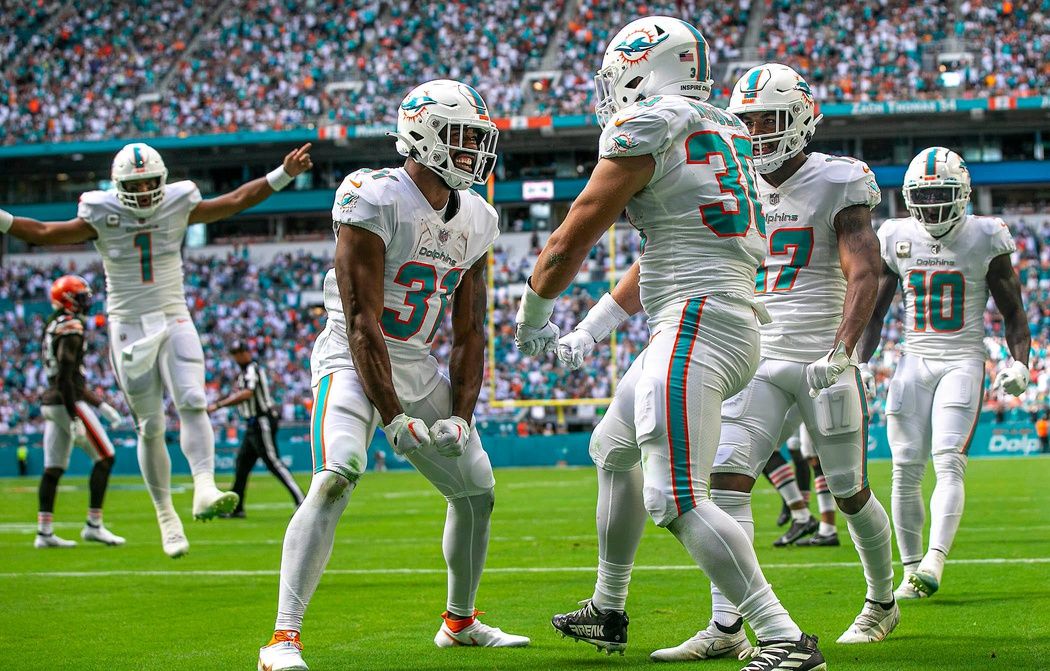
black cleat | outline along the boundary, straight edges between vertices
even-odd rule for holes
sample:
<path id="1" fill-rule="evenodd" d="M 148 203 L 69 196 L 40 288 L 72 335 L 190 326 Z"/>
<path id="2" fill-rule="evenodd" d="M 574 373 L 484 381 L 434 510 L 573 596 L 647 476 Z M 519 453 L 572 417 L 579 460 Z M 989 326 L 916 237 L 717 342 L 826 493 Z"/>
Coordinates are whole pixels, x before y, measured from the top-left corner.
<path id="1" fill-rule="evenodd" d="M 801 523 L 794 521 L 788 531 L 773 543 L 774 547 L 781 547 L 792 544 L 803 537 L 815 533 L 819 528 L 819 522 L 815 517 L 811 516 L 806 522 Z"/>
<path id="2" fill-rule="evenodd" d="M 837 532 L 833 532 L 826 535 L 818 533 L 808 537 L 797 540 L 793 545 L 808 547 L 814 546 L 833 547 L 841 546 Z"/>
<path id="3" fill-rule="evenodd" d="M 782 507 L 776 521 L 776 526 L 781 527 L 788 523 L 792 519 L 791 514 L 791 510 L 786 503 L 782 502 Z"/>
<path id="4" fill-rule="evenodd" d="M 625 612 L 611 611 L 601 611 L 592 605 L 590 599 L 579 602 L 583 607 L 576 611 L 565 614 L 558 614 L 552 617 L 552 625 L 564 636 L 595 645 L 599 650 L 607 653 L 618 652 L 622 655 L 626 647 L 627 639 L 627 629 L 629 618 Z"/>
<path id="5" fill-rule="evenodd" d="M 816 637 L 803 634 L 798 641 L 779 641 L 765 642 L 759 641 L 750 653 L 752 660 L 740 671 L 772 671 L 777 670 L 808 671 L 826 671 L 827 666 L 822 654 L 818 649 Z"/>

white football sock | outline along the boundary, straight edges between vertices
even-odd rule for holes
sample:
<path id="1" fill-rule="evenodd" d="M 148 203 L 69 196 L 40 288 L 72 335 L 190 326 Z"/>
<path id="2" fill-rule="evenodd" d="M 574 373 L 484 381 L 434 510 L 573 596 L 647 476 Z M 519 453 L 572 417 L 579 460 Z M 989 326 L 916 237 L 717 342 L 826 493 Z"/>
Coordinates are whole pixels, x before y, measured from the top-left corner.
<path id="1" fill-rule="evenodd" d="M 139 417 L 139 430 L 137 448 L 138 463 L 146 486 L 158 514 L 165 513 L 175 514 L 171 496 L 171 463 L 164 436 L 164 417 L 161 413 L 147 417 Z"/>
<path id="2" fill-rule="evenodd" d="M 668 528 L 689 552 L 692 557 L 730 602 L 735 603 L 761 641 L 784 640 L 799 640 L 801 632 L 777 598 L 762 573 L 752 544 L 743 528 L 708 498 L 697 500 L 697 506 L 669 523 Z"/>
<path id="3" fill-rule="evenodd" d="M 929 546 L 929 550 L 937 550 L 945 556 L 949 553 L 963 514 L 965 499 L 964 477 L 967 464 L 967 457 L 957 452 L 947 452 L 933 455 L 933 463 L 936 476 L 936 485 L 931 498 L 930 506 L 931 524 Z"/>
<path id="4" fill-rule="evenodd" d="M 892 493 L 891 497 L 894 529 L 902 563 L 906 566 L 920 561 L 923 555 L 923 530 L 925 519 L 925 506 L 922 496 L 922 481 L 926 463 L 899 463 L 895 461 L 892 468 Z"/>
<path id="5" fill-rule="evenodd" d="M 643 475 L 639 465 L 628 471 L 613 471 L 597 468 L 598 486 L 598 496 L 596 512 L 599 557 L 597 579 L 592 600 L 593 605 L 600 610 L 624 611 L 634 559 L 643 533 L 648 515 L 643 502 Z"/>
<path id="6" fill-rule="evenodd" d="M 710 489 L 711 499 L 717 506 L 728 514 L 741 526 L 748 538 L 753 544 L 754 534 L 754 525 L 751 507 L 751 494 L 732 490 Z M 712 620 L 723 627 L 730 627 L 741 617 L 740 612 L 719 590 L 717 586 L 712 581 L 711 586 L 712 610 Z"/>
<path id="7" fill-rule="evenodd" d="M 924 572 L 933 574 L 937 579 L 939 583 L 943 575 L 943 571 L 946 557 L 940 550 L 931 548 L 925 555 L 918 568 Z"/>
<path id="8" fill-rule="evenodd" d="M 893 575 L 890 520 L 881 504 L 873 493 L 858 513 L 853 514 L 843 513 L 847 520 L 847 526 L 861 560 L 867 585 L 866 598 L 879 603 L 888 603 L 893 601 Z"/>
<path id="9" fill-rule="evenodd" d="M 817 493 L 818 507 L 818 511 L 822 514 L 837 511 L 837 506 L 834 499 L 827 485 L 826 478 L 822 475 L 818 475 L 815 480 L 815 488 Z"/>
<path id="10" fill-rule="evenodd" d="M 212 478 L 211 486 L 214 486 L 214 433 L 207 414 L 205 410 L 184 408 L 179 410 L 180 426 L 180 447 L 188 462 L 195 481 L 195 486 L 207 484 L 205 480 L 198 482 L 197 475 L 209 474 Z"/>
<path id="11" fill-rule="evenodd" d="M 821 521 L 819 527 L 818 534 L 824 536 L 832 535 L 837 533 L 836 525 Z"/>
<path id="12" fill-rule="evenodd" d="M 483 494 L 449 500 L 444 529 L 442 547 L 448 570 L 448 586 L 447 609 L 449 613 L 464 617 L 471 617 L 474 613 L 476 596 L 487 555 L 491 514 L 494 503 L 494 494 L 491 490 Z"/>
<path id="13" fill-rule="evenodd" d="M 314 476 L 304 502 L 298 507 L 289 524 L 284 539 L 280 575 L 279 598 L 275 630 L 289 630 L 300 632 L 306 608 L 319 582 L 332 551 L 336 526 L 349 501 L 355 483 L 331 471 L 322 471 Z"/>

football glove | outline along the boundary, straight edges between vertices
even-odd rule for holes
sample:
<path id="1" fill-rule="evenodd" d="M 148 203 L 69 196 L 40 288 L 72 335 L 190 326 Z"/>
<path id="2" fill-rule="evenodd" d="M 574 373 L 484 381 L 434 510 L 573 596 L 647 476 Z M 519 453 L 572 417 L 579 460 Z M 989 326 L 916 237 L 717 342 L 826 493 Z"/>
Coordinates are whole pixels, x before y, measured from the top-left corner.
<path id="1" fill-rule="evenodd" d="M 464 452 L 471 433 L 470 422 L 454 415 L 446 419 L 437 420 L 429 429 L 430 440 L 439 454 L 449 458 L 455 458 L 461 456 Z"/>
<path id="2" fill-rule="evenodd" d="M 1019 396 L 1027 390 L 1030 380 L 1030 373 L 1028 367 L 1024 364 L 1018 361 L 1013 361 L 1010 366 L 1002 370 L 997 374 L 993 384 L 993 389 L 1000 389 L 1013 396 Z"/>
<path id="3" fill-rule="evenodd" d="M 99 412 L 111 427 L 117 427 L 121 425 L 123 421 L 123 418 L 117 410 L 107 403 L 103 402 L 98 407 Z"/>
<path id="4" fill-rule="evenodd" d="M 810 364 L 806 368 L 807 381 L 811 389 L 810 396 L 816 398 L 820 391 L 834 385 L 842 374 L 851 364 L 850 358 L 846 353 L 844 343 L 840 341 L 827 355 Z"/>
<path id="5" fill-rule="evenodd" d="M 605 293 L 573 331 L 559 340 L 557 348 L 558 357 L 569 369 L 575 370 L 581 367 L 584 359 L 592 353 L 597 343 L 605 339 L 629 316 L 609 293 Z"/>
<path id="6" fill-rule="evenodd" d="M 532 289 L 531 284 L 527 283 L 516 317 L 515 342 L 519 350 L 524 354 L 531 357 L 552 351 L 556 346 L 560 333 L 560 329 L 550 321 L 555 299 L 546 299 L 540 296 Z"/>
<path id="7" fill-rule="evenodd" d="M 868 401 L 874 400 L 876 396 L 876 382 L 875 377 L 868 363 L 863 363 L 858 365 L 864 394 Z"/>
<path id="8" fill-rule="evenodd" d="M 384 426 L 384 432 L 389 443 L 395 453 L 402 456 L 430 445 L 430 433 L 426 423 L 419 419 L 410 417 L 404 413 L 400 413 L 388 425 Z"/>

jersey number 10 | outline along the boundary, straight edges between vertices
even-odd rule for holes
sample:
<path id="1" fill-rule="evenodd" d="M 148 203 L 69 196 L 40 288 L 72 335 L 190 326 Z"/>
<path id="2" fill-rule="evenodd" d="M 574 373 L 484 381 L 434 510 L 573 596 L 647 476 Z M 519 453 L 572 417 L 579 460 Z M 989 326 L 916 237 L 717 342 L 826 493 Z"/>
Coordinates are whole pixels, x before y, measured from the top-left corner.
<path id="1" fill-rule="evenodd" d="M 914 292 L 915 318 L 914 331 L 926 331 L 928 327 L 937 332 L 958 332 L 964 325 L 965 280 L 962 274 L 956 271 L 935 271 L 929 274 L 925 271 L 912 270 L 908 274 L 908 285 Z M 945 301 L 949 302 L 947 314 L 945 314 Z"/>

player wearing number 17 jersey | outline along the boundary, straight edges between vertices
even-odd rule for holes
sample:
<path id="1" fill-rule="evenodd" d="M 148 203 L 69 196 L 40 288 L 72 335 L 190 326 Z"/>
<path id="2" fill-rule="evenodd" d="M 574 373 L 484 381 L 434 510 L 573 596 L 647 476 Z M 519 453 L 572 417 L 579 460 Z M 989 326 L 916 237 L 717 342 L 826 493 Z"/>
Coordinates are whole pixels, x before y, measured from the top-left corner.
<path id="1" fill-rule="evenodd" d="M 892 379 L 887 400 L 887 427 L 893 464 L 893 519 L 905 577 L 897 591 L 898 598 L 913 599 L 932 595 L 940 586 L 945 559 L 960 523 L 964 504 L 964 479 L 969 445 L 981 411 L 985 378 L 984 315 L 990 292 L 1004 319 L 1006 341 L 1014 361 L 999 374 L 993 385 L 1014 396 L 1024 393 L 1029 383 L 1028 363 L 1031 338 L 1018 280 L 1010 258 L 1016 247 L 1006 224 L 999 218 L 965 215 L 970 193 L 970 176 L 961 156 L 941 146 L 921 151 L 912 161 L 905 174 L 903 195 L 911 217 L 887 220 L 879 229 L 884 267 L 876 309 L 861 348 L 861 357 L 870 357 L 878 344 L 882 323 L 899 283 L 904 294 L 905 314 L 903 353 Z M 921 488 L 925 468 L 931 454 L 937 482 L 930 501 L 931 523 L 928 551 L 923 555 L 924 504 Z"/>
<path id="2" fill-rule="evenodd" d="M 484 370 L 487 250 L 498 235 L 498 215 L 471 187 L 485 182 L 493 170 L 498 132 L 479 93 L 467 85 L 452 80 L 434 80 L 414 88 L 399 106 L 396 149 L 407 158 L 403 168 L 353 172 L 339 187 L 332 212 L 336 239 L 335 266 L 324 279 L 324 299 L 329 321 L 314 345 L 311 364 L 315 400 L 311 435 L 315 473 L 309 491 L 290 522 L 284 540 L 277 616 L 273 638 L 259 652 L 259 671 L 305 670 L 300 635 L 305 612 L 333 549 L 335 528 L 365 468 L 368 448 L 377 426 L 381 426 L 393 450 L 412 464 L 448 500 L 443 545 L 448 572 L 448 606 L 434 641 L 437 646 L 521 647 L 530 639 L 505 633 L 476 619 L 475 600 L 486 558 L 494 490 L 493 473 L 472 418 Z M 444 377 L 429 350 L 451 307 L 452 337 L 449 377 Z"/>
<path id="3" fill-rule="evenodd" d="M 75 219 L 64 222 L 41 222 L 0 211 L 0 230 L 37 245 L 77 243 L 92 240 L 102 257 L 106 278 L 111 360 L 117 380 L 133 413 L 138 437 L 138 462 L 157 514 L 164 552 L 174 559 L 188 553 L 189 544 L 171 498 L 171 466 L 165 439 L 164 390 L 170 395 L 180 418 L 180 446 L 194 478 L 193 517 L 206 520 L 236 507 L 237 494 L 218 490 L 214 481 L 214 435 L 206 412 L 205 365 L 202 347 L 188 310 L 183 285 L 182 245 L 188 224 L 217 222 L 261 202 L 311 166 L 308 144 L 288 154 L 281 167 L 226 194 L 204 200 L 193 181 L 167 182 L 168 170 L 158 151 L 143 143 L 131 143 L 118 152 L 112 164 L 113 189 L 82 194 Z"/>
<path id="4" fill-rule="evenodd" d="M 559 632 L 609 651 L 622 651 L 627 643 L 626 591 L 647 515 L 672 533 L 709 577 L 747 614 L 761 642 L 746 671 L 823 669 L 825 665 L 815 639 L 802 633 L 764 579 L 751 542 L 742 527 L 712 502 L 707 490 L 718 441 L 720 404 L 745 386 L 759 361 L 759 323 L 766 313 L 754 300 L 754 274 L 765 253 L 764 224 L 756 187 L 750 136 L 740 119 L 706 102 L 711 84 L 706 41 L 696 28 L 674 17 L 656 16 L 633 21 L 612 38 L 596 77 L 598 121 L 603 125 L 598 165 L 561 226 L 553 233 L 539 257 L 517 316 L 516 342 L 527 356 L 552 350 L 559 330 L 550 321 L 554 300 L 572 280 L 592 246 L 625 209 L 644 240 L 643 254 L 610 295 L 606 295 L 567 339 L 592 345 L 629 313 L 645 310 L 653 338 L 619 383 L 611 406 L 591 437 L 590 450 L 598 475 L 598 574 L 594 594 L 579 610 L 554 616 L 551 623 Z M 557 344 L 559 355 L 572 367 L 581 361 L 568 341 Z M 744 640 L 725 652 L 751 652 Z"/>

